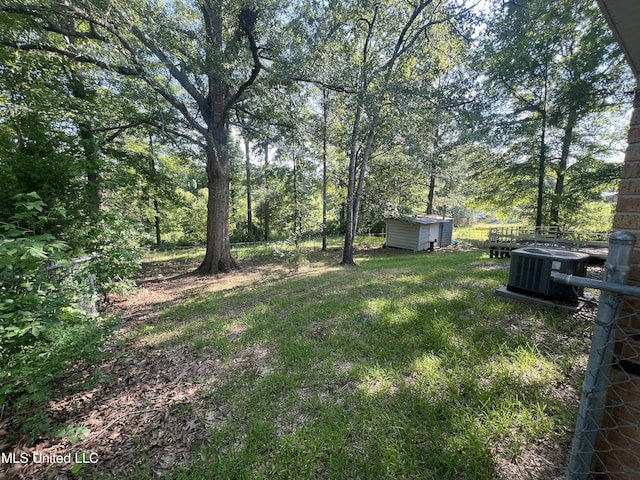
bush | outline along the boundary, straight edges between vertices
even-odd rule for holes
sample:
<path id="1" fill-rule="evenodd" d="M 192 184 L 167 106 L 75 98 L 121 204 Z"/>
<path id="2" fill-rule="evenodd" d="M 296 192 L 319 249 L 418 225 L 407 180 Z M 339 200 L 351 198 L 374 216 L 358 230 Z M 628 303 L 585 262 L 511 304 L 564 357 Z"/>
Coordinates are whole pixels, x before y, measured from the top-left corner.
<path id="1" fill-rule="evenodd" d="M 111 294 L 123 295 L 128 294 L 137 287 L 131 277 L 139 270 L 143 253 L 139 247 L 140 241 L 140 229 L 135 228 L 121 216 L 115 214 L 105 213 L 99 220 L 92 232 L 89 248 L 92 258 L 88 271 L 95 276 L 95 280 L 98 290 L 102 297 L 103 302 L 107 302 Z"/>
<path id="2" fill-rule="evenodd" d="M 26 224 L 33 227 L 41 221 L 45 221 L 47 217 L 43 214 L 44 204 L 34 193 L 28 196 L 20 196 L 22 210 L 12 217 L 12 222 L 2 225 L 0 233 L 0 290 L 2 294 L 0 301 L 0 362 L 24 347 L 32 344 L 49 328 L 66 317 L 76 315 L 74 309 L 69 307 L 65 294 L 57 289 L 53 278 L 47 274 L 47 267 L 53 263 L 63 262 L 65 251 L 69 249 L 65 243 L 57 241 L 51 234 L 36 234 L 34 230 L 21 226 Z"/>
<path id="3" fill-rule="evenodd" d="M 45 406 L 51 395 L 51 382 L 62 375 L 71 362 L 98 355 L 106 334 L 111 331 L 113 323 L 103 321 L 79 303 L 80 296 L 90 295 L 86 269 L 71 269 L 71 262 L 64 256 L 70 248 L 49 234 L 36 232 L 39 225 L 48 221 L 43 201 L 35 193 L 17 197 L 19 207 L 9 223 L 0 226 L 0 404 L 9 406 L 14 430 L 20 430 L 32 441 L 47 429 Z"/>
<path id="4" fill-rule="evenodd" d="M 273 249 L 273 253 L 274 257 L 284 260 L 285 263 L 292 272 L 297 272 L 302 267 L 308 263 L 307 253 L 306 249 L 302 246 L 301 240 L 294 237 L 290 237 L 285 241 L 276 243 Z"/>

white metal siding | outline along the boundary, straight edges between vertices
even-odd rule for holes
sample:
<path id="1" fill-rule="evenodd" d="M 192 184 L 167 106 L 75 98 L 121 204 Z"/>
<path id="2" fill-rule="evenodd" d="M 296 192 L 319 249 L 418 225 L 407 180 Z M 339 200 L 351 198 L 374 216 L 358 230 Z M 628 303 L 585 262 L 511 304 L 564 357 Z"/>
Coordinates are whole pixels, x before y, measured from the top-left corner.
<path id="1" fill-rule="evenodd" d="M 415 251 L 418 249 L 419 239 L 420 225 L 391 219 L 387 219 L 387 232 L 386 234 L 388 247 L 401 248 Z"/>
<path id="2" fill-rule="evenodd" d="M 439 224 L 436 223 L 432 224 L 424 224 L 420 225 L 420 231 L 419 250 L 429 250 L 431 242 L 437 242 L 438 240 Z"/>

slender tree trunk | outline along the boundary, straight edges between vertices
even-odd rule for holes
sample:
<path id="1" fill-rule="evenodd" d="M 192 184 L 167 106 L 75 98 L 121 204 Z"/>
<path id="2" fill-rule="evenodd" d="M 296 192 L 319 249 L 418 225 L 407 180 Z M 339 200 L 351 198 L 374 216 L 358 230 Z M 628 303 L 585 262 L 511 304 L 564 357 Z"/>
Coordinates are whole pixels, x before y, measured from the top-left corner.
<path id="1" fill-rule="evenodd" d="M 538 162 L 538 185 L 536 213 L 536 226 L 538 227 L 543 225 L 543 211 L 544 191 L 544 187 L 546 172 L 546 110 L 543 110 L 542 115 L 542 127 L 540 139 L 540 146 Z"/>
<path id="2" fill-rule="evenodd" d="M 95 137 L 88 123 L 81 123 L 79 126 L 79 132 L 84 153 L 87 172 L 87 181 L 85 189 L 86 200 L 89 212 L 97 212 L 102 210 L 103 206 L 103 202 L 100 171 L 99 150 Z"/>
<path id="3" fill-rule="evenodd" d="M 536 219 L 536 227 L 542 226 L 543 220 L 544 186 L 546 174 L 546 169 L 547 163 L 546 158 L 547 148 L 546 144 L 547 122 L 547 110 L 548 88 L 549 82 L 548 75 L 548 64 L 546 64 L 543 77 L 543 81 L 542 102 L 539 111 L 541 115 L 541 125 L 540 144 L 538 164 L 538 189 L 537 196 Z"/>
<path id="4" fill-rule="evenodd" d="M 428 194 L 427 206 L 426 213 L 428 215 L 432 215 L 433 211 L 435 191 L 436 179 L 435 167 L 432 161 L 431 169 L 429 185 Z"/>
<path id="5" fill-rule="evenodd" d="M 154 193 L 153 205 L 154 209 L 154 222 L 156 241 L 156 245 L 159 246 L 161 245 L 160 212 L 159 209 L 159 203 L 155 195 L 157 189 L 153 187 Z M 153 142 L 153 136 L 149 134 L 150 165 L 150 170 L 149 174 L 151 179 L 155 179 L 156 174 L 155 153 Z M 155 186 L 155 181 L 151 184 Z"/>
<path id="6" fill-rule="evenodd" d="M 269 194 L 270 186 L 269 163 L 269 143 L 265 141 L 264 148 L 264 155 L 265 187 L 265 198 L 264 221 L 264 227 L 265 241 L 270 241 L 270 205 Z"/>
<path id="7" fill-rule="evenodd" d="M 571 111 L 564 130 L 562 141 L 562 147 L 560 159 L 558 166 L 556 170 L 557 175 L 555 188 L 551 206 L 550 219 L 550 225 L 559 226 L 560 216 L 560 208 L 562 196 L 564 193 L 564 188 L 568 163 L 568 159 L 573 138 L 573 132 L 577 119 L 577 112 Z"/>
<path id="8" fill-rule="evenodd" d="M 293 170 L 293 196 L 294 218 L 293 233 L 294 243 L 297 247 L 298 245 L 300 233 L 301 228 L 299 227 L 301 222 L 300 215 L 300 211 L 298 193 L 298 166 L 296 154 L 294 153 L 292 156 Z"/>
<path id="9" fill-rule="evenodd" d="M 348 170 L 348 176 L 347 195 L 345 207 L 346 225 L 345 237 L 341 265 L 354 266 L 355 264 L 353 257 L 354 227 L 354 203 L 355 191 L 356 163 L 358 151 L 358 140 L 362 111 L 362 106 L 359 104 L 356 109 L 353 126 L 351 142 L 351 149 Z"/>
<path id="10" fill-rule="evenodd" d="M 365 180 L 368 167 L 368 162 L 371 156 L 373 149 L 373 144 L 377 127 L 378 115 L 377 115 L 372 119 L 372 124 L 368 133 L 362 160 L 358 177 L 358 182 L 354 199 L 353 214 L 354 221 L 353 222 L 353 230 L 352 242 L 354 241 L 357 231 L 359 211 L 364 189 Z"/>
<path id="11" fill-rule="evenodd" d="M 434 203 L 436 180 L 436 161 L 433 155 L 431 155 L 430 162 L 430 178 L 428 196 L 426 215 L 432 215 L 434 208 Z M 436 127 L 436 131 L 433 137 L 433 153 L 438 152 L 440 146 L 440 142 L 441 134 Z"/>
<path id="12" fill-rule="evenodd" d="M 322 190 L 322 251 L 327 251 L 327 172 L 327 139 L 328 129 L 327 125 L 328 115 L 328 93 L 326 87 L 323 91 L 323 134 L 322 132 L 323 139 L 322 152 L 323 168 L 322 179 L 323 177 Z"/>
<path id="13" fill-rule="evenodd" d="M 245 138 L 245 158 L 246 180 L 247 211 L 247 229 L 249 241 L 254 241 L 254 236 L 252 215 L 251 190 L 251 176 L 250 153 L 250 146 L 249 141 Z"/>
<path id="14" fill-rule="evenodd" d="M 155 214 L 154 219 L 156 239 L 156 245 L 159 246 L 161 245 L 161 236 L 160 219 L 159 204 L 157 199 L 153 200 Z"/>

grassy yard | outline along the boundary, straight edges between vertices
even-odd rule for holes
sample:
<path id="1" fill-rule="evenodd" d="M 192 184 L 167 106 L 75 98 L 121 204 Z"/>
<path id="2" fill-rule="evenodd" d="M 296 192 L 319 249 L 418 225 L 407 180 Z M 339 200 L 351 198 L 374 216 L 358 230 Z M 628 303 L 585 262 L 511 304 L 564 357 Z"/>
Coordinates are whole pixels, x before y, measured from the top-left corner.
<path id="1" fill-rule="evenodd" d="M 87 426 L 90 432 L 80 447 L 100 453 L 101 461 L 82 470 L 90 478 L 110 471 L 120 478 L 222 479 L 226 478 L 433 479 L 559 479 L 565 472 L 591 327 L 590 311 L 573 315 L 498 298 L 494 290 L 506 283 L 508 260 L 490 260 L 484 251 L 441 251 L 434 253 L 407 253 L 377 248 L 358 252 L 358 268 L 339 268 L 339 252 L 309 254 L 310 262 L 295 274 L 265 255 L 242 261 L 243 271 L 214 279 L 181 275 L 194 268 L 193 261 L 157 261 L 147 264 L 147 276 L 136 296 L 117 305 L 123 316 L 123 328 L 111 357 L 92 372 L 92 404 L 82 399 L 87 389 L 63 396 L 67 422 Z M 86 422 L 92 411 L 106 409 L 110 403 L 117 412 L 94 428 Z"/>

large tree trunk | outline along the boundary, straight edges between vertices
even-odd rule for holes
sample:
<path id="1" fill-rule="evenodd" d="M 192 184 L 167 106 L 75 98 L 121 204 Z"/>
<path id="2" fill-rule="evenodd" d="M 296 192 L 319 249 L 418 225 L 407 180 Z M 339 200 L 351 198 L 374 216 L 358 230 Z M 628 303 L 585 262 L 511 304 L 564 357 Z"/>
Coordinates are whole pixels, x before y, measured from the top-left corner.
<path id="1" fill-rule="evenodd" d="M 229 137 L 228 112 L 227 105 L 228 89 L 220 80 L 216 72 L 211 70 L 208 75 L 208 94 L 201 102 L 202 115 L 207 125 L 206 144 L 208 192 L 207 213 L 207 246 L 204 260 L 195 272 L 206 275 L 210 274 L 225 273 L 239 267 L 231 255 L 229 233 L 229 217 L 230 189 L 228 141 Z M 215 64 L 213 51 L 221 52 L 223 51 L 223 41 L 222 2 L 211 0 L 205 0 L 201 5 L 206 27 L 207 37 L 213 52 L 207 51 L 207 63 Z"/>
<path id="2" fill-rule="evenodd" d="M 204 260 L 196 270 L 196 273 L 205 275 L 209 274 L 226 273 L 239 267 L 231 255 L 229 235 L 229 166 L 228 159 L 224 158 L 224 146 L 219 146 L 208 140 L 207 147 L 207 176 L 208 182 L 207 223 L 207 246 Z"/>

